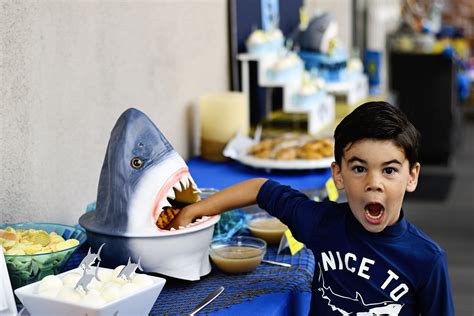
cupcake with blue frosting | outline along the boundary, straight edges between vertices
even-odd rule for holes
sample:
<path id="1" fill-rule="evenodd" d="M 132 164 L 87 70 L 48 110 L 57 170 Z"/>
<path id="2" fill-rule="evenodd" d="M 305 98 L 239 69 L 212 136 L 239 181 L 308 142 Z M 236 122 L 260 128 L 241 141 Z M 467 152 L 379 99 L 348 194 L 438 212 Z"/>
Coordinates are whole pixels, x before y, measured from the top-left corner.
<path id="1" fill-rule="evenodd" d="M 251 33 L 246 42 L 247 51 L 251 54 L 258 54 L 258 55 L 276 52 L 282 48 L 283 48 L 284 38 L 282 32 L 278 29 L 268 32 L 258 29 Z"/>
<path id="2" fill-rule="evenodd" d="M 273 66 L 268 69 L 268 78 L 272 81 L 286 83 L 294 81 L 300 80 L 304 67 L 302 60 L 294 53 L 289 53 L 277 60 L 277 61 Z"/>
<path id="3" fill-rule="evenodd" d="M 308 108 L 316 105 L 323 101 L 326 96 L 325 85 L 325 81 L 321 78 L 314 79 L 310 79 L 307 73 L 305 73 L 301 87 L 293 97 L 292 103 L 299 108 Z"/>

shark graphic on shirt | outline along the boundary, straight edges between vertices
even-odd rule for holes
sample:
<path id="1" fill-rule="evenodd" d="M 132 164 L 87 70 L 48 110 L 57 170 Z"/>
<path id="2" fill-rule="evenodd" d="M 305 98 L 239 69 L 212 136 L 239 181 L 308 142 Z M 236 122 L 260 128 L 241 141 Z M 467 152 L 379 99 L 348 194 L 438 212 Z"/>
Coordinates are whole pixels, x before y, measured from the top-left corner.
<path id="1" fill-rule="evenodd" d="M 356 291 L 355 298 L 348 297 L 335 293 L 330 286 L 326 286 L 323 273 L 320 265 L 318 262 L 319 272 L 318 280 L 321 285 L 318 289 L 321 293 L 322 298 L 328 301 L 328 306 L 330 306 L 333 311 L 338 311 L 342 315 L 372 316 L 384 315 L 397 316 L 400 312 L 404 305 L 403 304 L 399 304 L 393 301 L 386 301 L 374 303 L 366 303 L 360 293 Z"/>

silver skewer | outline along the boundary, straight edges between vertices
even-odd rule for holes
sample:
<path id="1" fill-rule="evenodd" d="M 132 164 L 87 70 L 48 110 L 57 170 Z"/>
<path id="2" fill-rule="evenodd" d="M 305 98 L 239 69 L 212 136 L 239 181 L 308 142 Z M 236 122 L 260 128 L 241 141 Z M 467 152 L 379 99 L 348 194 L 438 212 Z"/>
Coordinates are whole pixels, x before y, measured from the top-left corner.
<path id="1" fill-rule="evenodd" d="M 290 268 L 291 266 L 291 264 L 279 262 L 268 260 L 262 260 L 262 262 L 275 265 L 286 267 Z"/>

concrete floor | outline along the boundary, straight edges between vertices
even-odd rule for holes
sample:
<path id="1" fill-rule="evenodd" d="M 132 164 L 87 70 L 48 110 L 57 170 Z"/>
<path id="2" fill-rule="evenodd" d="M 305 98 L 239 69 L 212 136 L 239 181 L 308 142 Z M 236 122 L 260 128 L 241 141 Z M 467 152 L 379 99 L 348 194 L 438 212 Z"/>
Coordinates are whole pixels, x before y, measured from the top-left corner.
<path id="1" fill-rule="evenodd" d="M 429 175 L 435 175 L 451 174 L 454 176 L 449 192 L 445 200 L 407 198 L 404 204 L 405 213 L 408 219 L 420 228 L 438 243 L 447 252 L 448 262 L 455 307 L 456 315 L 474 315 L 474 187 L 474 116 L 470 110 L 465 115 L 462 131 L 462 140 L 457 148 L 452 160 L 448 167 L 422 166 L 422 173 Z"/>

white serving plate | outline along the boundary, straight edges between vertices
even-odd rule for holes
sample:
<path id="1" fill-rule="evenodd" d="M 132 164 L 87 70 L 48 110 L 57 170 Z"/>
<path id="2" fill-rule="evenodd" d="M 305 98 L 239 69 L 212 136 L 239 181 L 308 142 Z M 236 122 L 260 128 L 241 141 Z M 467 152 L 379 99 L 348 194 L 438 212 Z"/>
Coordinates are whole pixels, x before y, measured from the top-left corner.
<path id="1" fill-rule="evenodd" d="M 253 140 L 247 136 L 237 134 L 234 138 L 230 140 L 223 151 L 224 156 L 235 160 L 247 166 L 255 168 L 264 169 L 287 170 L 306 170 L 330 168 L 331 164 L 334 160 L 334 157 L 331 157 L 314 160 L 298 159 L 287 160 L 265 159 L 259 158 L 248 154 L 248 149 L 259 141 Z M 320 137 L 328 138 L 329 136 L 320 135 Z M 260 134 L 262 132 L 257 130 L 256 134 Z M 258 135 L 256 139 L 260 139 Z"/>
<path id="2" fill-rule="evenodd" d="M 81 315 L 93 316 L 114 315 L 148 315 L 165 284 L 166 280 L 159 277 L 150 276 L 153 282 L 153 284 L 145 288 L 141 289 L 127 296 L 122 297 L 98 307 L 75 303 L 62 301 L 56 298 L 43 297 L 37 294 L 38 288 L 40 281 L 22 287 L 15 290 L 15 293 L 27 310 L 31 316 L 42 315 L 48 316 L 53 315 L 66 315 L 70 316 Z M 68 274 L 73 273 L 77 273 L 82 274 L 82 268 L 78 268 L 56 275 L 62 279 Z M 113 269 L 99 268 L 101 270 L 108 270 L 113 271 Z"/>
<path id="3" fill-rule="evenodd" d="M 239 156 L 236 160 L 245 165 L 250 166 L 256 168 L 268 169 L 289 170 L 304 170 L 317 169 L 330 168 L 331 164 L 334 160 L 334 157 L 324 158 L 316 160 L 295 159 L 291 160 L 285 160 L 265 159 L 257 158 L 250 155 L 244 154 Z"/>

